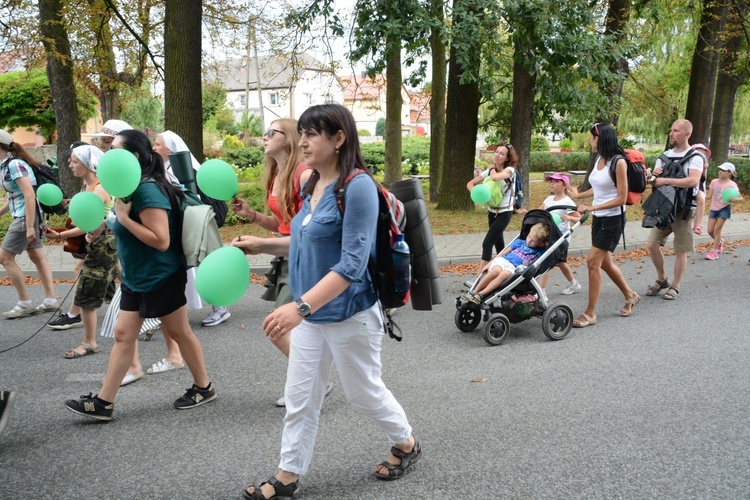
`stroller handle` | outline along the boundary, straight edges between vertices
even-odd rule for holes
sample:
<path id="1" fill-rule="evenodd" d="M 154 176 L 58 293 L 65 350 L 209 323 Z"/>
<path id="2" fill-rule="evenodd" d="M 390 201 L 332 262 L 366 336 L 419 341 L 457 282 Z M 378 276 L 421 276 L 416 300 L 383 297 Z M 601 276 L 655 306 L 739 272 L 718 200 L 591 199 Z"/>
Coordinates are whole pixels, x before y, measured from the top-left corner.
<path id="1" fill-rule="evenodd" d="M 551 206 L 546 209 L 546 211 L 551 212 L 557 210 L 565 210 L 568 212 L 572 212 L 577 211 L 577 207 L 575 208 L 568 205 L 561 205 L 559 206 Z M 585 211 L 582 213 L 582 217 L 579 222 L 581 224 L 585 223 L 589 215 L 589 211 Z"/>

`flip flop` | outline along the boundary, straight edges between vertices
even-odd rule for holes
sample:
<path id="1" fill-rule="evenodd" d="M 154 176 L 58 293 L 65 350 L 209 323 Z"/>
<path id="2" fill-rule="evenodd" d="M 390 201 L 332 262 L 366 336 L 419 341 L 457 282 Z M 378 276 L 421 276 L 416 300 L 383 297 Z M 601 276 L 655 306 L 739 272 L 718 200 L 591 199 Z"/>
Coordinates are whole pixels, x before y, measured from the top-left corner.
<path id="1" fill-rule="evenodd" d="M 571 325 L 575 328 L 582 328 L 595 325 L 597 321 L 596 316 L 589 316 L 583 312 L 580 317 L 573 321 L 573 325 Z"/>
<path id="2" fill-rule="evenodd" d="M 631 299 L 626 301 L 625 305 L 620 312 L 620 317 L 627 317 L 631 316 L 634 306 L 640 301 L 641 297 L 635 292 L 635 298 L 631 298 Z"/>

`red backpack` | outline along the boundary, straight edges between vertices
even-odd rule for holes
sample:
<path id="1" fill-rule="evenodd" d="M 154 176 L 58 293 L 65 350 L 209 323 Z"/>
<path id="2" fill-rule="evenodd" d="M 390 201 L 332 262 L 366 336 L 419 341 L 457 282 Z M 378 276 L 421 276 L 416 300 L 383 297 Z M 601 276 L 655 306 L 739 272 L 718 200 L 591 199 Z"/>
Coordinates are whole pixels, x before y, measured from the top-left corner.
<path id="1" fill-rule="evenodd" d="M 628 191 L 626 201 L 626 205 L 634 205 L 640 201 L 642 194 L 645 190 L 647 185 L 647 172 L 644 155 L 640 151 L 627 149 L 625 151 L 626 156 L 616 155 L 613 159 L 610 166 L 610 176 L 617 187 L 616 176 L 616 164 L 619 158 L 624 158 L 627 165 L 627 169 Z"/>

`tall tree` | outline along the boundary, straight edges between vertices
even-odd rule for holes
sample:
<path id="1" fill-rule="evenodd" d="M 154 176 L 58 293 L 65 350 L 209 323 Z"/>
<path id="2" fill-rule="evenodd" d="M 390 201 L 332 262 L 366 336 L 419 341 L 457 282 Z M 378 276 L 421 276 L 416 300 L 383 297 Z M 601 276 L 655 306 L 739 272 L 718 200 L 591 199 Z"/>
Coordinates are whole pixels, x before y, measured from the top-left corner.
<path id="1" fill-rule="evenodd" d="M 64 0 L 38 0 L 40 31 L 47 59 L 47 65 L 46 69 L 53 101 L 57 131 L 57 157 L 59 165 L 67 165 L 69 154 L 69 145 L 80 140 L 80 128 L 81 122 L 76 99 L 76 91 L 68 36 L 63 18 L 63 11 L 66 6 Z M 62 187 L 69 193 L 74 193 L 80 190 L 81 182 L 74 177 L 69 169 L 63 167 L 60 171 L 60 179 Z"/>
<path id="2" fill-rule="evenodd" d="M 402 126 L 401 119 L 403 104 L 402 90 L 401 41 L 394 34 L 390 34 L 386 42 L 390 55 L 388 56 L 386 74 L 387 79 L 386 90 L 385 171 L 384 184 L 388 186 L 402 179 Z"/>
<path id="3" fill-rule="evenodd" d="M 718 66 L 718 47 L 726 10 L 726 0 L 705 0 L 701 16 L 701 20 L 690 72 L 690 82 L 685 117 L 693 123 L 693 131 L 691 137 L 691 143 L 708 143 L 713 107 L 715 84 Z"/>
<path id="4" fill-rule="evenodd" d="M 710 147 L 713 153 L 714 162 L 719 163 L 726 161 L 734 122 L 734 111 L 737 92 L 741 85 L 748 80 L 750 73 L 748 69 L 750 41 L 748 37 L 750 33 L 750 21 L 746 18 L 750 10 L 748 0 L 732 1 L 728 8 L 724 33 L 726 37 L 726 41 L 720 52 L 720 56 L 711 131 Z"/>
<path id="5" fill-rule="evenodd" d="M 478 111 L 480 102 L 479 75 L 481 56 L 481 32 L 482 19 L 485 14 L 482 4 L 475 0 L 453 0 L 452 35 L 448 67 L 448 79 L 446 117 L 446 137 L 443 143 L 445 164 L 440 186 L 439 209 L 470 210 L 475 207 L 465 187 L 465 182 L 471 178 L 476 150 L 476 136 L 478 128 Z"/>
<path id="6" fill-rule="evenodd" d="M 164 36 L 165 58 L 165 128 L 174 132 L 182 137 L 193 154 L 199 161 L 203 160 L 202 118 L 201 105 L 201 31 L 202 7 L 200 1 L 182 2 L 178 0 L 165 0 L 165 25 Z"/>
<path id="7" fill-rule="evenodd" d="M 430 92 L 430 165 L 429 169 L 430 179 L 430 201 L 437 202 L 444 169 L 445 120 L 446 112 L 445 108 L 447 67 L 443 0 L 430 0 L 430 14 L 434 22 L 431 28 L 429 40 L 432 62 L 432 70 Z"/>

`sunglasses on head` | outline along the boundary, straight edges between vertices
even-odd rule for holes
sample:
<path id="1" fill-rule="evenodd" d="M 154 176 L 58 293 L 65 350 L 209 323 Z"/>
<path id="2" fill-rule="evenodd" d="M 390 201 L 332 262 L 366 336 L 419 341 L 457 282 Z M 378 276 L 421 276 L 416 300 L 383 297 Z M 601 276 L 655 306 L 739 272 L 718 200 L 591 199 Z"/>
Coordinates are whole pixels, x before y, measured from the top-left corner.
<path id="1" fill-rule="evenodd" d="M 264 133 L 264 137 L 273 138 L 273 136 L 277 133 L 284 135 L 286 135 L 283 131 L 271 128 L 270 128 Z"/>

